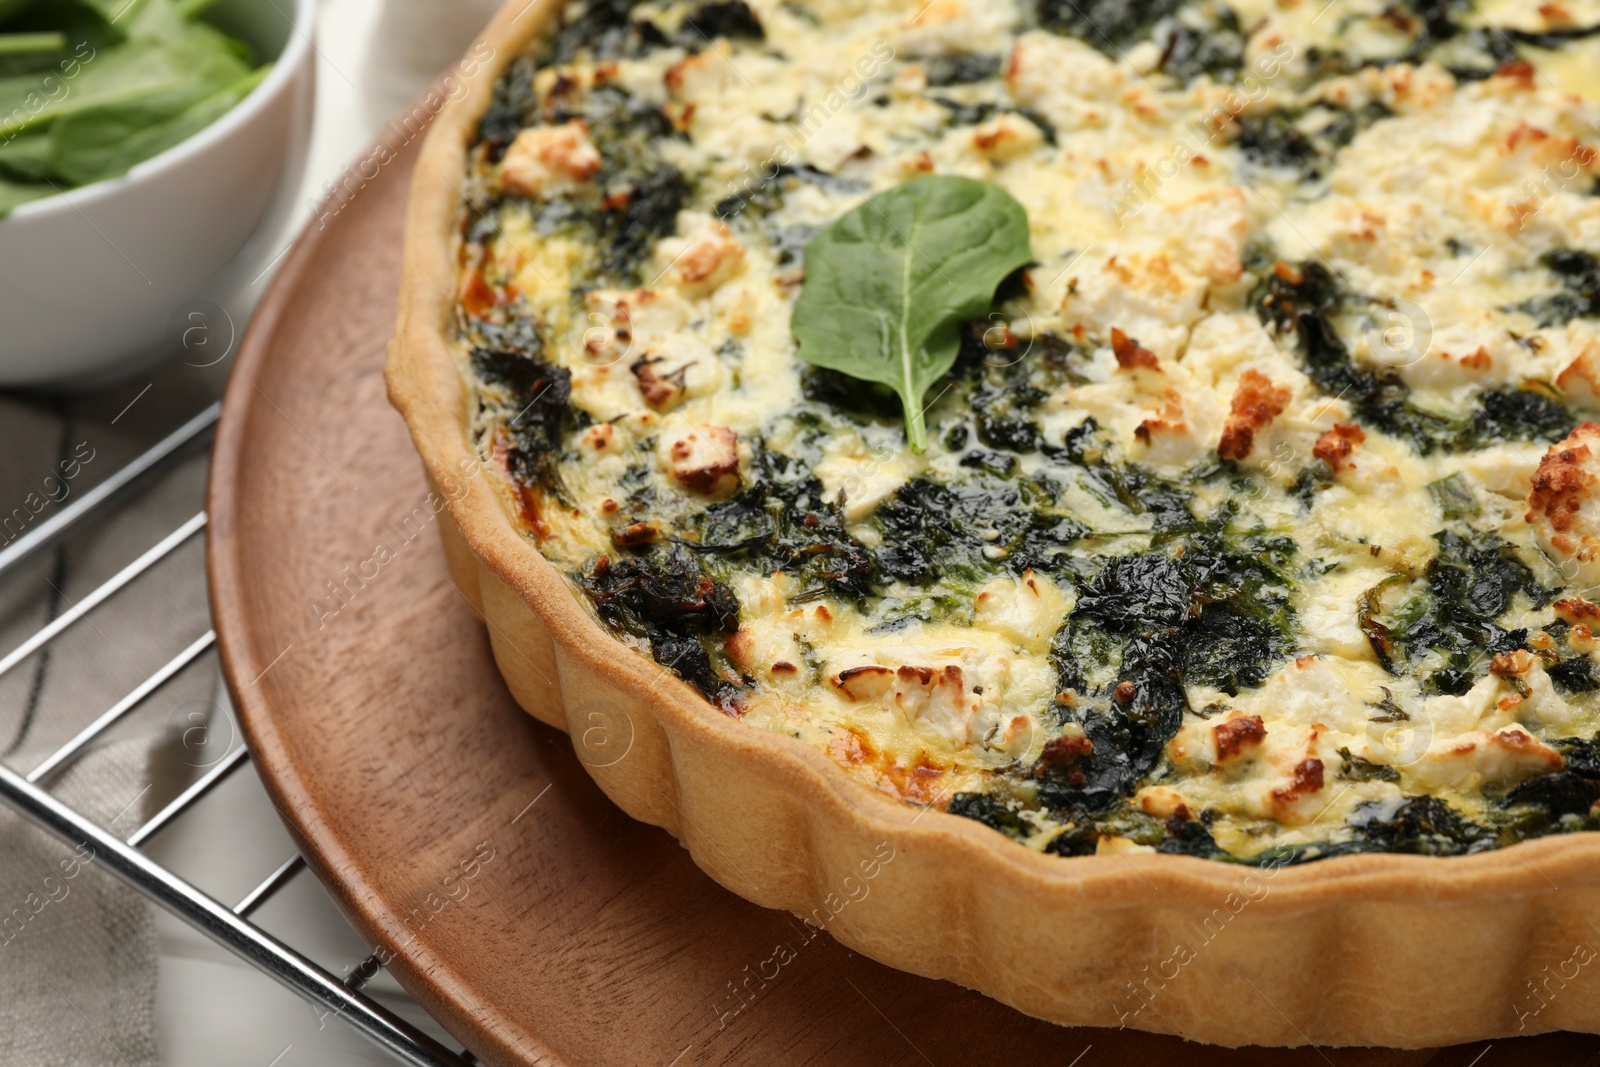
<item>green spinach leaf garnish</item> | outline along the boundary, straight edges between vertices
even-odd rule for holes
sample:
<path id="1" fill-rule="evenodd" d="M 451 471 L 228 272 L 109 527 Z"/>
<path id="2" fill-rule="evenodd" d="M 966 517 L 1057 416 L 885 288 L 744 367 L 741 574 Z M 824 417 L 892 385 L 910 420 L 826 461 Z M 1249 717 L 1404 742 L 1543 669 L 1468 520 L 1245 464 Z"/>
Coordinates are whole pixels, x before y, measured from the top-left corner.
<path id="1" fill-rule="evenodd" d="M 869 198 L 821 232 L 805 249 L 806 282 L 794 310 L 793 327 L 803 360 L 863 380 L 887 385 L 899 395 L 904 408 L 908 440 L 915 451 L 925 451 L 924 393 L 957 361 L 961 323 L 987 313 L 1001 280 L 1031 260 L 1027 215 L 1021 205 L 996 185 L 960 177 L 936 176 L 912 180 Z"/>

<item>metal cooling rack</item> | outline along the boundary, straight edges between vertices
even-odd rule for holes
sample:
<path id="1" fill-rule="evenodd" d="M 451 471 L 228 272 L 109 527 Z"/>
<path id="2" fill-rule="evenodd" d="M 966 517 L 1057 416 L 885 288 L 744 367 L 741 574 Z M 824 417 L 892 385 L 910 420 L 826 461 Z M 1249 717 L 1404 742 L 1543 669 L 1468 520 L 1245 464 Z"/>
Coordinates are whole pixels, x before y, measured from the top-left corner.
<path id="1" fill-rule="evenodd" d="M 368 956 L 341 980 L 251 922 L 251 915 L 306 868 L 302 855 L 292 855 L 234 905 L 227 906 L 143 854 L 142 849 L 247 762 L 251 756 L 241 743 L 126 839 L 114 835 L 47 792 L 51 780 L 86 751 L 95 740 L 216 643 L 215 631 L 207 631 L 24 776 L 0 762 L 0 801 L 71 846 L 92 846 L 97 862 L 154 903 L 400 1060 L 421 1067 L 465 1067 L 479 1062 L 469 1051 L 453 1052 L 362 993 L 362 988 L 382 966 L 376 956 Z M 215 402 L 146 452 L 0 552 L 0 579 L 110 502 L 135 490 L 139 483 L 171 460 L 211 437 L 221 406 Z M 23 662 L 204 528 L 208 517 L 202 510 L 0 660 L 0 676 Z"/>

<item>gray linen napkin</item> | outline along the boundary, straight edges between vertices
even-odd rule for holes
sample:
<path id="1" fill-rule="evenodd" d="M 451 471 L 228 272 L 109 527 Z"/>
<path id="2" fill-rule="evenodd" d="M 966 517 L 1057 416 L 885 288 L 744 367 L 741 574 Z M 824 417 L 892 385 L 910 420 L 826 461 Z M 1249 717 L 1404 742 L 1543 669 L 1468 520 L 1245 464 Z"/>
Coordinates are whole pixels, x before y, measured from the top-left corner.
<path id="1" fill-rule="evenodd" d="M 152 1067 L 159 1062 L 154 1013 L 158 946 L 148 906 L 84 853 L 73 850 L 0 808 L 0 1063 L 39 1067 Z M 0 679 L 0 759 L 25 773 L 208 629 L 201 539 L 197 537 Z M 111 474 L 210 400 L 215 383 L 179 363 L 95 394 L 56 400 L 0 395 L 0 549 Z M 205 456 L 200 450 L 0 581 L 0 657 L 8 653 L 202 508 Z M 185 760 L 177 737 L 214 694 L 216 668 L 209 654 L 174 679 L 50 785 L 52 793 L 124 838 L 193 779 L 198 760 Z"/>
<path id="2" fill-rule="evenodd" d="M 151 1067 L 158 1063 L 155 1036 L 156 939 L 150 913 L 141 900 L 95 866 L 94 849 L 70 848 L 8 816 L 0 820 L 0 899 L 8 909 L 0 926 L 0 1062 L 51 1067 L 110 1064 Z M 150 744 L 140 738 L 114 743 L 86 758 L 62 776 L 54 794 L 109 828 L 126 834 L 137 826 L 138 799 L 148 791 L 144 771 Z"/>

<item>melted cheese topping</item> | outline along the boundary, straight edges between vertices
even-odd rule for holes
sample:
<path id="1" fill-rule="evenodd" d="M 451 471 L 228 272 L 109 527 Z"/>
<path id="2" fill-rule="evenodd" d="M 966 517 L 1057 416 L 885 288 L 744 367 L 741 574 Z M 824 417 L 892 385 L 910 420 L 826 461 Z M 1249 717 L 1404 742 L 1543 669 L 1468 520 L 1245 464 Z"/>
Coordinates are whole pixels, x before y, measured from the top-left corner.
<path id="1" fill-rule="evenodd" d="M 1189 3 L 1141 24 L 1123 5 L 964 0 L 753 0 L 695 8 L 645 1 L 620 23 L 575 5 L 557 42 L 509 69 L 472 159 L 462 240 L 461 356 L 480 385 L 479 441 L 544 555 L 570 571 L 607 622 L 750 724 L 799 737 L 890 794 L 975 816 L 1031 846 L 1065 852 L 1151 846 L 1242 857 L 1371 847 L 1453 852 L 1580 824 L 1588 811 L 1542 804 L 1522 783 L 1560 771 L 1600 723 L 1590 658 L 1600 572 L 1600 426 L 1574 426 L 1600 408 L 1600 228 L 1594 102 L 1600 0 L 1483 4 L 1442 28 L 1381 1 Z M 968 337 L 948 386 L 929 395 L 930 451 L 908 451 L 896 403 L 799 362 L 789 324 L 807 238 L 874 193 L 927 173 L 997 182 L 1028 210 L 1035 262 Z M 1083 10 L 1115 23 L 1082 32 Z"/>

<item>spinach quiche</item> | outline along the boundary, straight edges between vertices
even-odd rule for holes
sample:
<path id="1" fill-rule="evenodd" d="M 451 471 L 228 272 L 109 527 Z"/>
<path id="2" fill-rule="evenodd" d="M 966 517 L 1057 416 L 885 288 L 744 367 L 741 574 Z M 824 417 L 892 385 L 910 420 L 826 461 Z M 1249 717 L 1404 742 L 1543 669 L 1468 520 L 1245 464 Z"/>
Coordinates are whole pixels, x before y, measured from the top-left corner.
<path id="1" fill-rule="evenodd" d="M 831 914 L 839 937 L 897 965 L 966 981 L 1047 1019 L 1158 1028 L 1216 1041 L 1422 1043 L 1509 1031 L 1502 992 L 1532 957 L 1504 930 L 1473 941 L 1476 963 L 1449 967 L 1450 935 L 1400 908 L 1449 897 L 1481 917 L 1595 880 L 1600 808 L 1600 259 L 1600 3 L 1442 0 L 703 0 L 511 5 L 488 31 L 495 70 L 443 107 L 416 173 L 389 386 L 449 512 L 444 541 L 460 588 L 486 617 L 499 669 L 528 711 L 569 731 L 595 779 L 633 815 L 670 827 L 718 879 L 757 901 L 807 914 L 882 837 L 913 858 L 886 865 L 880 903 Z M 1209 915 L 1226 898 L 1255 906 L 1253 932 L 1179 962 L 1221 977 L 1243 962 L 1309 1013 L 1255 1012 L 1207 993 L 1131 996 L 1146 960 L 1101 945 L 1131 973 L 1055 982 L 1006 970 L 1041 941 L 1077 953 L 1099 937 L 1168 929 L 1174 900 Z M 1463 995 L 1441 1007 L 1399 994 L 1382 1011 L 1289 973 L 1350 928 L 1338 878 L 1367 878 L 1370 933 L 1427 946 L 1383 966 Z M 1600 1021 L 1573 997 L 1533 1025 L 1593 1029 Z M 930 949 L 928 922 L 974 922 L 984 935 Z M 1088 930 L 1089 900 L 1117 900 L 1134 925 Z"/>

